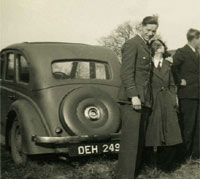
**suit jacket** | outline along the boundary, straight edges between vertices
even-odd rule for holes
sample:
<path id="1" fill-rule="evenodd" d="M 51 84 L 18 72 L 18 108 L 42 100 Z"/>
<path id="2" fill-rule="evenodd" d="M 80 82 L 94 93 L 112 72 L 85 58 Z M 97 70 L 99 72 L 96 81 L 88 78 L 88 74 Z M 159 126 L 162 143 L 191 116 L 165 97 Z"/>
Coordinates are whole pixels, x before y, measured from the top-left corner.
<path id="1" fill-rule="evenodd" d="M 122 82 L 121 87 L 119 91 L 119 98 L 120 102 L 129 103 L 131 104 L 131 97 L 135 96 L 139 96 L 143 106 L 151 107 L 152 100 L 151 97 L 150 79 L 151 69 L 152 67 L 150 51 L 144 40 L 138 35 L 135 36 L 135 37 L 125 42 L 125 43 L 122 48 L 122 57 L 121 76 L 121 80 Z"/>
<path id="2" fill-rule="evenodd" d="M 184 47 L 177 50 L 174 56 L 174 60 L 173 64 L 172 69 L 174 76 L 175 81 L 178 87 L 178 94 L 179 98 L 187 98 L 198 99 L 199 97 L 199 72 L 199 60 L 200 62 L 199 55 L 198 55 L 187 45 L 184 46 Z M 186 86 L 180 86 L 180 83 L 181 79 L 185 79 L 186 81 Z"/>

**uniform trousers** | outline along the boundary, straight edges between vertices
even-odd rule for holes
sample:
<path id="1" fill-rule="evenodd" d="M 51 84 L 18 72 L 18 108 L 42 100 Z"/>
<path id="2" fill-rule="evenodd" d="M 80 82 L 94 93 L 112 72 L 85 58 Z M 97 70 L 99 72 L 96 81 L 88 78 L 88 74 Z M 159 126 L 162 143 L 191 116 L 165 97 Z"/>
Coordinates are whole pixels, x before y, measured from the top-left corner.
<path id="1" fill-rule="evenodd" d="M 116 178 L 119 179 L 134 179 L 140 168 L 143 160 L 142 158 L 143 150 L 144 152 L 145 138 L 146 130 L 147 126 L 148 118 L 150 114 L 150 108 L 144 107 L 142 107 L 142 109 L 137 111 L 133 109 L 132 105 L 123 105 L 122 108 L 122 127 L 120 143 L 120 149 L 117 168 L 116 174 Z"/>

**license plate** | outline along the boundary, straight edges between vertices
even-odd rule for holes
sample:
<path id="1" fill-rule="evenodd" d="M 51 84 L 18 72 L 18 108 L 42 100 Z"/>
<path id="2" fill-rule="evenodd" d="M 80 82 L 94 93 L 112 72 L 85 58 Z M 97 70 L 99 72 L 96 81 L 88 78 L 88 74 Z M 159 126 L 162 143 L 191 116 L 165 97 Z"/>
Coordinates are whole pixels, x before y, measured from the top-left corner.
<path id="1" fill-rule="evenodd" d="M 104 143 L 88 144 L 82 144 L 74 145 L 69 148 L 69 155 L 72 156 L 82 156 L 91 155 L 107 153 L 118 153 L 120 148 L 120 146 L 119 142 L 112 142 L 110 143 Z"/>

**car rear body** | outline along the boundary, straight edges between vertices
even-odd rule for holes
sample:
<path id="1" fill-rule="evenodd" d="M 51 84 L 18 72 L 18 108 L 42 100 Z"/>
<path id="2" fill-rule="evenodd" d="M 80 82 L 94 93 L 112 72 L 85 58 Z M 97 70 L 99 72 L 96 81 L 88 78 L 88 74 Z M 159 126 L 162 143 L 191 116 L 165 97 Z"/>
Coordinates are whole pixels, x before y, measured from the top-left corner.
<path id="1" fill-rule="evenodd" d="M 12 45 L 6 48 L 1 51 L 1 131 L 1 135 L 4 139 L 5 143 L 9 145 L 9 131 L 15 116 L 18 116 L 21 131 L 23 152 L 27 154 L 60 153 L 68 153 L 72 156 L 79 155 L 86 155 L 120 151 L 119 150 L 120 112 L 117 102 L 117 96 L 120 83 L 119 71 L 120 65 L 116 56 L 109 50 L 103 47 L 82 44 L 64 43 L 47 43 L 24 43 Z"/>

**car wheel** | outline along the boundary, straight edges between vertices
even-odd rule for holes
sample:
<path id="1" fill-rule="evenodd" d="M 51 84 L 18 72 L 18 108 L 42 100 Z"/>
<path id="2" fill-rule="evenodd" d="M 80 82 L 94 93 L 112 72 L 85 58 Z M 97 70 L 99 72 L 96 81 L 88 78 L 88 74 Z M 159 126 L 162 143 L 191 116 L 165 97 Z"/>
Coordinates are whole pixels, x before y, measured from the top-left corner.
<path id="1" fill-rule="evenodd" d="M 27 155 L 23 152 L 22 147 L 22 138 L 20 126 L 18 121 L 17 118 L 13 121 L 12 126 L 10 132 L 10 139 L 11 151 L 12 157 L 15 163 L 19 165 L 25 165 L 27 162 Z"/>
<path id="2" fill-rule="evenodd" d="M 97 88 L 91 87 L 83 87 L 74 90 L 65 96 L 61 105 L 60 112 L 60 118 L 63 125 L 67 132 L 73 135 L 105 135 L 117 132 L 119 128 L 120 122 L 120 117 L 119 108 L 116 102 L 104 91 Z"/>

